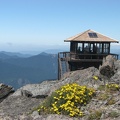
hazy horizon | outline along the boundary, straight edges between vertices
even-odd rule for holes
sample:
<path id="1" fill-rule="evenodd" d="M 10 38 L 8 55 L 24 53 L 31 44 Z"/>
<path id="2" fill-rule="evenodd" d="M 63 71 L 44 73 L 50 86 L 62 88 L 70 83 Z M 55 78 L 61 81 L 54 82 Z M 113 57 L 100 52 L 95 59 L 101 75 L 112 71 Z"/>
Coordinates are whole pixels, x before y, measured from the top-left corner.
<path id="1" fill-rule="evenodd" d="M 68 44 L 64 45 L 56 45 L 52 46 L 54 45 L 49 46 L 51 45 L 48 45 L 44 46 L 46 45 L 42 46 L 38 45 L 39 46 L 33 46 L 31 47 L 30 45 L 29 49 L 25 47 L 25 49 L 23 46 L 21 50 L 20 45 L 18 48 L 17 46 L 13 48 L 14 47 L 10 48 L 5 48 L 4 46 L 4 49 L 0 48 L 0 53 L 2 51 L 9 52 L 20 53 L 25 54 L 29 54 L 34 55 L 38 54 L 42 52 L 50 53 L 54 53 L 66 51 L 69 51 L 70 47 L 69 49 L 70 45 Z M 116 43 L 116 44 L 111 45 L 111 53 L 115 52 L 116 53 L 120 53 L 120 44 Z"/>
<path id="2" fill-rule="evenodd" d="M 119 41 L 120 39 L 120 33 L 119 35 L 120 27 L 120 23 L 119 25 L 120 17 L 120 9 L 119 4 L 120 6 L 120 1 L 108 0 L 98 0 L 100 1 L 92 0 L 91 1 L 85 0 L 75 0 L 77 1 L 72 0 L 66 1 L 68 0 L 62 0 L 58 1 L 54 0 L 49 1 L 47 0 L 1 0 L 0 3 L 0 51 L 20 52 L 21 51 L 39 51 L 49 49 L 60 49 L 66 48 L 69 43 L 65 43 L 64 40 L 79 33 L 83 32 L 89 29 L 95 30 L 97 32 L 115 39 Z"/>

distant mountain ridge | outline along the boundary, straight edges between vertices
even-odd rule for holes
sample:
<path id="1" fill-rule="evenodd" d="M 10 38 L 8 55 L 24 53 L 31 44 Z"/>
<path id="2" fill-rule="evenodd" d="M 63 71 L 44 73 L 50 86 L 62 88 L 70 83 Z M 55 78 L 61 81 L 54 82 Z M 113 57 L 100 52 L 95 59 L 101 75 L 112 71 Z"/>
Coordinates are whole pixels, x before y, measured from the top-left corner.
<path id="1" fill-rule="evenodd" d="M 16 52 L 12 52 L 0 51 L 0 58 L 2 58 L 1 54 L 2 55 L 4 55 L 8 57 L 23 57 L 24 58 L 32 56 L 29 54 L 23 54 Z"/>
<path id="2" fill-rule="evenodd" d="M 2 52 L 0 52 L 0 59 L 7 59 L 12 58 L 16 58 L 19 57 L 15 55 L 11 56 L 6 54 Z"/>
<path id="3" fill-rule="evenodd" d="M 39 83 L 43 81 L 43 80 L 56 79 L 57 79 L 57 55 L 53 54 L 42 53 L 34 56 L 23 58 L 24 57 L 12 56 L 7 55 L 4 53 L 5 56 L 1 56 L 1 53 L 0 56 L 0 83 L 3 82 L 3 83 L 11 85 L 16 89 L 26 84 L 31 83 Z"/>

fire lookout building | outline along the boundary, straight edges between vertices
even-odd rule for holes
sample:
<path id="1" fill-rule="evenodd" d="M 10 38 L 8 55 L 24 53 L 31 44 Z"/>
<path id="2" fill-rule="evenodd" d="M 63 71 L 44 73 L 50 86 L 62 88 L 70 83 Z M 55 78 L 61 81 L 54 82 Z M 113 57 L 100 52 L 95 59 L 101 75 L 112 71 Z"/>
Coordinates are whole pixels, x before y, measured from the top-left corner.
<path id="1" fill-rule="evenodd" d="M 99 68 L 99 64 L 100 66 L 102 63 L 103 58 L 107 56 L 108 55 L 113 55 L 117 60 L 119 55 L 110 53 L 110 44 L 113 43 L 118 43 L 118 41 L 110 38 L 92 30 L 88 30 L 84 32 L 76 35 L 65 40 L 63 41 L 66 42 L 70 42 L 70 52 L 62 52 L 58 53 L 58 79 L 60 79 L 66 71 L 67 72 L 82 69 L 87 68 L 93 66 L 97 68 Z"/>

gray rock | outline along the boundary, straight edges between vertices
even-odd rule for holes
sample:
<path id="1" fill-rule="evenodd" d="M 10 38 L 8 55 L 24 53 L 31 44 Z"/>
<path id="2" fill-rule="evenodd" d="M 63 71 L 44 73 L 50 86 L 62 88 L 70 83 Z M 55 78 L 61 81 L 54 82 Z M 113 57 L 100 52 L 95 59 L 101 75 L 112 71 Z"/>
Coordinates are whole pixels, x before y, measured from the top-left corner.
<path id="1" fill-rule="evenodd" d="M 115 68 L 116 70 L 120 70 L 120 60 L 118 60 L 114 62 Z"/>
<path id="2" fill-rule="evenodd" d="M 14 88 L 11 86 L 6 85 L 2 83 L 0 85 L 0 102 L 1 102 L 12 93 L 14 92 Z"/>
<path id="3" fill-rule="evenodd" d="M 114 64 L 116 60 L 112 55 L 108 55 L 105 59 L 103 63 L 99 68 L 99 70 L 100 74 L 105 76 L 109 78 L 114 75 L 115 69 L 115 65 Z"/>
<path id="4" fill-rule="evenodd" d="M 115 72 L 114 76 L 111 77 L 110 80 L 120 84 L 120 60 L 119 60 L 115 61 L 114 65 L 115 63 L 115 68 L 116 72 Z"/>
<path id="5" fill-rule="evenodd" d="M 29 91 L 25 90 L 21 90 L 21 96 L 32 97 L 32 93 Z"/>
<path id="6" fill-rule="evenodd" d="M 36 111 L 35 110 L 32 114 L 32 116 L 39 116 L 39 113 Z"/>
<path id="7" fill-rule="evenodd" d="M 34 95 L 36 96 L 32 96 L 32 98 L 37 98 L 38 99 L 45 98 L 49 95 Z"/>
<path id="8" fill-rule="evenodd" d="M 4 101 L 0 103 L 0 116 L 16 116 L 24 114 L 27 115 L 33 110 L 33 108 L 37 107 L 43 100 L 44 99 L 38 99 L 29 97 L 21 96 L 9 96 L 9 97 L 4 100 Z"/>
<path id="9" fill-rule="evenodd" d="M 44 95 L 45 95 L 45 96 L 49 94 L 51 90 L 51 87 L 57 82 L 55 81 L 45 81 L 40 84 L 28 84 L 24 86 L 19 89 L 13 94 L 11 95 L 14 96 L 21 96 L 21 91 L 25 91 L 23 90 L 28 91 L 32 94 L 32 96 L 36 97 L 34 96 L 39 97 L 41 94 L 41 96 Z"/>

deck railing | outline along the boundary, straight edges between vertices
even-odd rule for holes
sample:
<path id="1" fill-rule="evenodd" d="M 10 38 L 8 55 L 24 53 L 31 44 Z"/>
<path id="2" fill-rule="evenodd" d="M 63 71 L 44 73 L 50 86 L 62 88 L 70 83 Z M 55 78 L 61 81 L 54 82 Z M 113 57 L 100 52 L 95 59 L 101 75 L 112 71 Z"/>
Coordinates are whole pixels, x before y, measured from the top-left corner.
<path id="1" fill-rule="evenodd" d="M 108 55 L 113 55 L 114 57 L 114 58 L 118 59 L 118 54 L 82 54 L 70 53 L 70 60 L 72 60 L 77 59 L 75 60 L 82 59 L 102 59 Z"/>
<path id="2" fill-rule="evenodd" d="M 118 54 L 111 54 L 113 53 L 107 54 L 86 54 L 80 53 L 82 54 L 68 52 L 61 52 L 58 54 L 58 58 L 64 59 L 68 59 L 68 61 L 76 60 L 85 59 L 101 59 L 101 60 L 108 55 L 113 55 L 114 57 L 114 58 L 118 59 Z"/>
<path id="3" fill-rule="evenodd" d="M 70 57 L 70 52 L 59 52 L 58 54 L 58 58 L 65 58 Z"/>

